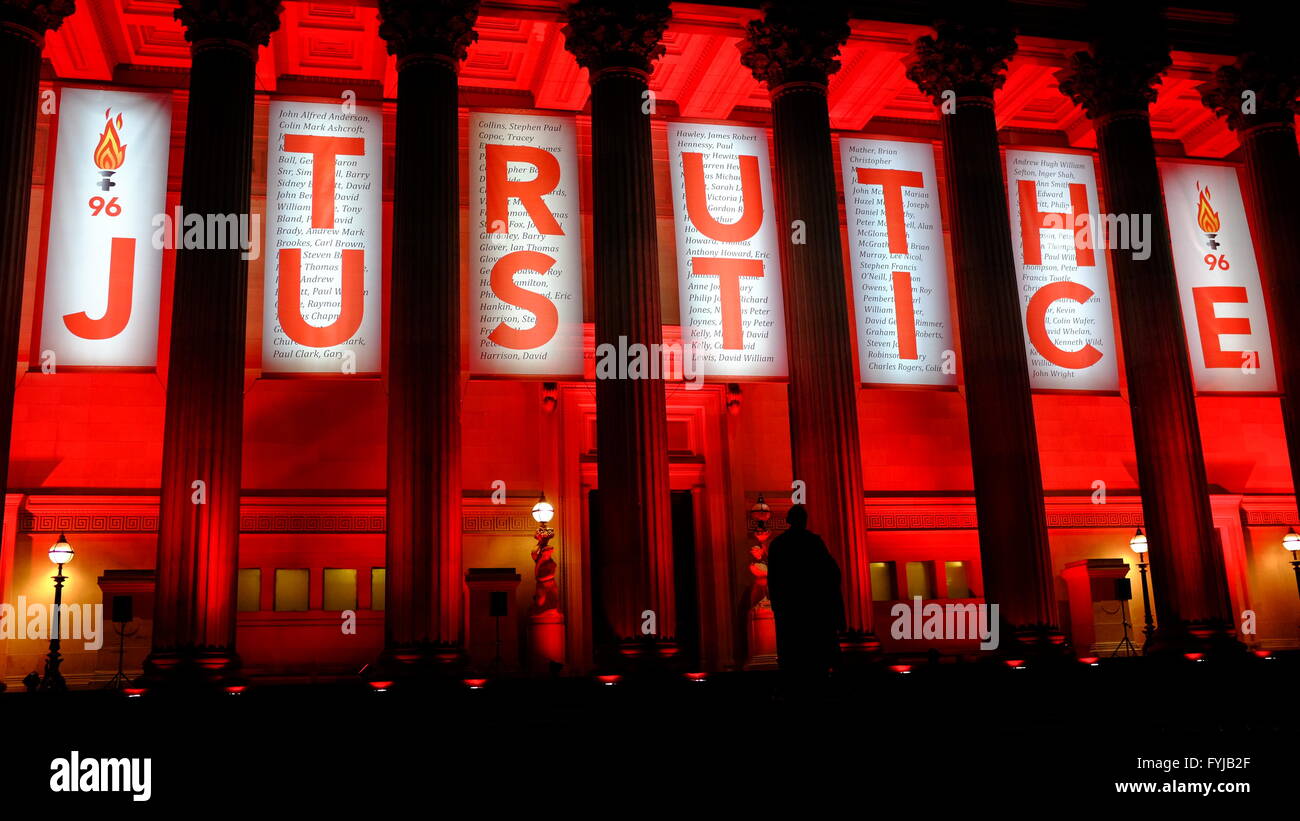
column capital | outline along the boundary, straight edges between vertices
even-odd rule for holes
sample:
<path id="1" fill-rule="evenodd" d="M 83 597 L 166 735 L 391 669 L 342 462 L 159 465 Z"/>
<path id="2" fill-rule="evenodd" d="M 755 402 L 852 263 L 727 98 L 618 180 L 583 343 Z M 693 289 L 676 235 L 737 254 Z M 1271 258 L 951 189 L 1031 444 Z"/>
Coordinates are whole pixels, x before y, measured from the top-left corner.
<path id="1" fill-rule="evenodd" d="M 75 11 L 75 0 L 0 0 L 0 27 L 27 31 L 38 37 L 50 30 L 54 30 L 60 27 L 64 19 Z"/>
<path id="2" fill-rule="evenodd" d="M 671 16 L 669 0 L 630 0 L 613 4 L 596 0 L 577 0 L 565 11 L 566 23 L 563 29 L 567 48 L 575 57 L 579 65 L 589 70 L 593 77 L 603 69 L 622 68 L 649 73 L 654 63 L 664 52 L 662 37 Z"/>
<path id="3" fill-rule="evenodd" d="M 1072 55 L 1066 67 L 1056 72 L 1060 92 L 1083 107 L 1090 118 L 1096 119 L 1122 112 L 1138 112 L 1145 114 L 1150 104 L 1157 99 L 1161 75 L 1171 64 L 1169 48 L 1158 18 L 1151 17 L 1132 26 L 1127 23 L 1107 29 L 1093 40 L 1088 51 L 1079 51 Z"/>
<path id="4" fill-rule="evenodd" d="M 179 7 L 174 12 L 174 17 L 184 25 L 186 39 L 196 46 L 204 41 L 221 41 L 245 45 L 251 49 L 269 44 L 270 34 L 279 28 L 279 14 L 283 10 L 279 0 L 179 0 Z"/>
<path id="5" fill-rule="evenodd" d="M 829 76 L 840 69 L 839 53 L 850 34 L 847 10 L 837 3 L 805 5 L 788 2 L 765 3 L 763 17 L 750 21 L 747 25 L 746 35 L 737 45 L 741 52 L 741 63 L 772 90 L 789 83 L 797 82 L 827 85 Z"/>
<path id="6" fill-rule="evenodd" d="M 480 0 L 379 0 L 380 23 L 379 34 L 388 44 L 388 51 L 401 59 L 419 56 L 436 57 L 454 67 L 465 58 L 469 46 L 477 40 L 478 34 L 474 27 L 479 13 Z"/>
<path id="7" fill-rule="evenodd" d="M 1300 62 L 1292 56 L 1273 53 L 1250 52 L 1243 54 L 1232 64 L 1220 67 L 1212 78 L 1198 87 L 1203 103 L 1226 121 L 1230 130 L 1241 131 L 1264 125 L 1291 125 L 1300 109 L 1297 98 L 1300 93 Z"/>
<path id="8" fill-rule="evenodd" d="M 947 91 L 959 97 L 992 97 L 993 92 L 1005 84 L 1008 61 L 1017 51 L 1016 31 L 1001 13 L 964 17 L 953 17 L 936 20 L 934 24 L 935 34 L 918 37 L 908 61 L 906 76 L 938 105 Z"/>

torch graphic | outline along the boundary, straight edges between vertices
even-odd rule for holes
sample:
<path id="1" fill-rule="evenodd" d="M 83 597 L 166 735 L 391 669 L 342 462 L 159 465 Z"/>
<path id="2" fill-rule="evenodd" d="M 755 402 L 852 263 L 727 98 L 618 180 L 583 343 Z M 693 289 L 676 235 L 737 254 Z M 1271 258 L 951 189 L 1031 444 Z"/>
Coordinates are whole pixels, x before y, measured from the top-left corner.
<path id="1" fill-rule="evenodd" d="M 1197 214 L 1197 225 L 1206 236 L 1208 246 L 1212 251 L 1221 246 L 1215 239 L 1222 225 L 1218 214 L 1210 205 L 1210 192 L 1208 187 L 1202 188 L 1197 181 L 1196 185 L 1199 195 Z"/>
<path id="2" fill-rule="evenodd" d="M 118 130 L 123 127 L 123 118 L 121 114 L 117 115 L 115 123 L 111 115 L 111 108 L 105 111 L 106 124 L 94 151 L 94 162 L 100 170 L 101 180 L 96 184 L 106 192 L 116 185 L 111 178 L 115 172 L 124 163 L 126 146 L 121 142 Z"/>

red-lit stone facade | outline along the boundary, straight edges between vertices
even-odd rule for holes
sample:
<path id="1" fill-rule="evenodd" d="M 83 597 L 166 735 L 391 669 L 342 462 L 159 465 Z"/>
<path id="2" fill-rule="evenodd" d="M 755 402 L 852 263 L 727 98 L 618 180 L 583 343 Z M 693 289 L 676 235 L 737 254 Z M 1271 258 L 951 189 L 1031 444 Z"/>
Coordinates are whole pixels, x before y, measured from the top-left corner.
<path id="1" fill-rule="evenodd" d="M 551 661 L 574 673 L 639 661 L 721 671 L 772 664 L 770 626 L 752 594 L 750 510 L 762 493 L 780 530 L 795 481 L 803 482 L 812 522 L 843 567 L 851 655 L 976 652 L 974 641 L 907 642 L 890 637 L 890 608 L 896 600 L 997 601 L 1019 652 L 1108 653 L 1121 635 L 1105 579 L 1139 576 L 1129 540 L 1140 526 L 1149 537 L 1157 651 L 1296 648 L 1297 595 L 1282 537 L 1297 521 L 1293 476 L 1300 474 L 1300 348 L 1293 313 L 1300 305 L 1294 67 L 1228 8 L 1097 28 L 1087 8 L 1010 3 L 1005 15 L 932 21 L 911 5 L 895 19 L 866 19 L 803 8 L 639 2 L 200 0 L 5 0 L 0 5 L 0 355 L 15 368 L 0 403 L 12 417 L 0 562 L 0 600 L 44 601 L 51 594 L 46 549 L 63 532 L 77 551 L 64 601 L 98 603 L 133 595 L 139 631 L 127 640 L 128 667 L 151 674 L 348 675 L 369 662 L 395 674 L 461 667 L 544 670 Z M 232 251 L 164 250 L 156 368 L 42 367 L 41 324 L 58 118 L 47 93 L 72 87 L 162 92 L 172 104 L 167 209 L 266 214 L 269 107 L 277 100 L 355 101 L 382 110 L 382 368 L 372 374 L 282 374 L 263 370 L 263 260 Z M 682 339 L 668 123 L 733 123 L 767 128 L 784 295 L 789 378 L 709 382 L 695 391 L 674 380 L 594 379 L 596 346 L 623 338 L 648 345 Z M 572 117 L 577 129 L 585 379 L 470 378 L 467 361 L 473 244 L 468 113 L 479 109 Z M 956 389 L 866 385 L 857 358 L 839 141 L 850 136 L 927 141 L 935 148 L 958 362 Z M 1094 161 L 1102 211 L 1155 215 L 1150 256 L 1108 252 L 1120 380 L 1108 392 L 1031 389 L 1002 156 L 1016 146 L 1078 153 Z M 1195 389 L 1157 163 L 1189 158 L 1239 166 L 1277 356 L 1277 389 L 1237 394 Z M 555 587 L 535 585 L 533 506 L 542 492 L 554 506 Z M 69 683 L 104 681 L 116 670 L 116 638 L 97 651 L 64 647 Z M 11 684 L 42 664 L 43 641 L 0 638 L 1 672 Z M 1129 616 L 1140 644 L 1144 602 L 1136 591 Z M 193 504 L 193 480 L 205 481 L 205 504 Z"/>

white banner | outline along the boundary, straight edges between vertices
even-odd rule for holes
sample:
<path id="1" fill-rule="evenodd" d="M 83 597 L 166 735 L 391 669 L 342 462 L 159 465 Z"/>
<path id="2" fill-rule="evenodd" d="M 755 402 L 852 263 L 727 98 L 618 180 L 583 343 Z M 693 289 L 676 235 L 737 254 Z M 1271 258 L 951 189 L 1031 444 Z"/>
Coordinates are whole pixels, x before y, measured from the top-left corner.
<path id="1" fill-rule="evenodd" d="M 1173 162 L 1161 165 L 1161 175 L 1190 358 L 1196 390 L 1211 392 L 1268 392 L 1276 389 L 1274 357 L 1262 287 L 1236 169 L 1230 166 Z"/>
<path id="2" fill-rule="evenodd" d="M 692 346 L 696 373 L 717 379 L 784 378 L 787 374 L 781 279 L 774 198 L 766 134 L 763 128 L 727 125 L 668 123 L 667 133 L 675 219 L 682 340 Z"/>
<path id="3" fill-rule="evenodd" d="M 1005 159 L 1013 244 L 1021 300 L 1032 389 L 1118 391 L 1118 372 L 1105 249 L 1094 216 L 1100 214 L 1092 155 L 1008 148 Z"/>
<path id="4" fill-rule="evenodd" d="M 929 143 L 869 139 L 841 138 L 840 147 L 849 247 L 857 324 L 856 330 L 861 378 L 865 384 L 956 385 L 955 357 L 949 305 L 947 269 L 933 150 Z"/>
<path id="5" fill-rule="evenodd" d="M 583 375 L 582 260 L 575 124 L 571 118 L 517 114 L 472 112 L 469 124 L 471 233 L 477 240 L 469 290 L 471 317 L 470 373 L 481 375 L 521 375 L 557 378 Z"/>
<path id="6" fill-rule="evenodd" d="M 41 359 L 55 365 L 152 367 L 156 362 L 163 245 L 154 243 L 154 218 L 165 211 L 171 124 L 170 96 L 158 94 L 66 88 L 60 93 L 57 140 L 41 328 Z"/>
<path id="7" fill-rule="evenodd" d="M 373 373 L 381 370 L 382 238 L 382 114 L 379 108 L 290 101 L 271 101 L 269 110 L 263 344 L 263 369 L 274 372 Z"/>

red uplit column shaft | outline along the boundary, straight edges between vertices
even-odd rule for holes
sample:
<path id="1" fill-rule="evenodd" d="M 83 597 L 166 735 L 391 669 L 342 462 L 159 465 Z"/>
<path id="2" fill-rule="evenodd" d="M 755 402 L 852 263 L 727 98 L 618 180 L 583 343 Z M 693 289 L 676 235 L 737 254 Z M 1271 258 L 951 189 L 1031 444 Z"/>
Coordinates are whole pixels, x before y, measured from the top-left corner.
<path id="1" fill-rule="evenodd" d="M 185 672 L 196 663 L 209 670 L 234 668 L 236 577 L 238 555 L 247 282 L 247 264 L 240 249 L 181 248 L 177 250 L 166 400 L 152 651 L 145 669 L 158 674 Z M 254 76 L 258 45 L 265 45 L 278 23 L 276 0 L 229 2 L 186 0 L 177 11 L 192 49 L 180 202 L 185 214 L 247 214 L 250 206 L 252 164 Z"/>
<path id="2" fill-rule="evenodd" d="M 381 3 L 382 35 L 398 58 L 398 93 L 395 150 L 392 257 L 388 328 L 388 481 L 386 551 L 385 658 L 396 662 L 455 661 L 462 657 L 463 627 L 461 440 L 461 299 L 457 66 L 475 37 L 478 0 L 432 3 L 409 0 L 387 0 Z"/>
<path id="3" fill-rule="evenodd" d="M 1008 27 L 951 20 L 936 23 L 937 36 L 920 38 L 907 75 L 940 106 L 949 218 L 953 247 L 955 289 L 961 336 L 963 383 L 969 431 L 985 601 L 999 606 L 1001 620 L 1018 630 L 1050 639 L 1059 638 L 1057 609 L 1020 298 L 992 93 L 1005 81 L 1006 62 L 1016 51 L 1015 35 Z"/>
<path id="4" fill-rule="evenodd" d="M 1158 622 L 1152 648 L 1184 648 L 1200 643 L 1187 629 L 1213 628 L 1216 639 L 1223 639 L 1233 620 L 1222 553 L 1214 532 L 1184 326 L 1148 112 L 1160 74 L 1171 62 L 1158 30 L 1138 19 L 1132 27 L 1118 28 L 1092 44 L 1092 53 L 1078 52 L 1058 75 L 1062 92 L 1084 106 L 1094 122 L 1108 209 L 1114 214 L 1152 215 L 1146 260 L 1120 248 L 1111 253 L 1142 502 Z"/>
<path id="5" fill-rule="evenodd" d="M 580 0 L 568 9 L 567 46 L 591 77 L 593 229 L 596 345 L 613 347 L 663 344 L 660 291 L 648 75 L 654 60 L 664 51 L 659 41 L 669 17 L 667 0 L 642 0 L 621 4 Z M 601 533 L 592 535 L 592 564 L 598 570 L 592 586 L 596 656 L 601 664 L 616 660 L 620 643 L 627 654 L 631 638 L 667 646 L 676 635 L 667 450 L 665 385 L 661 379 L 599 379 L 596 383 L 598 472 Z M 654 611 L 654 631 L 643 635 L 643 611 Z"/>
<path id="6" fill-rule="evenodd" d="M 1300 484 L 1300 324 L 1291 316 L 1300 305 L 1300 154 L 1295 127 L 1296 97 L 1300 82 L 1295 61 L 1286 57 L 1293 43 L 1267 43 L 1271 38 L 1258 29 L 1251 34 L 1260 39 L 1259 50 L 1242 56 L 1232 65 L 1219 68 L 1214 80 L 1202 87 L 1202 99 L 1221 116 L 1238 135 L 1244 155 L 1249 198 L 1253 201 L 1262 274 L 1271 296 L 1271 328 L 1275 341 L 1283 422 L 1288 448 L 1293 490 Z M 1243 112 L 1246 90 L 1252 93 L 1255 105 L 1253 114 Z"/>
<path id="7" fill-rule="evenodd" d="M 747 38 L 741 41 L 742 63 L 769 87 L 772 104 L 776 193 L 788 341 L 789 383 L 788 387 L 793 478 L 805 482 L 810 529 L 820 534 L 840 565 L 848 634 L 861 640 L 872 632 L 872 602 L 870 592 L 854 354 L 842 259 L 827 94 L 828 76 L 839 68 L 837 56 L 850 31 L 844 14 L 773 4 L 762 19 L 750 22 Z M 871 644 L 856 640 L 847 647 L 863 650 Z"/>
<path id="8" fill-rule="evenodd" d="M 5 369 L 0 378 L 0 493 L 6 488 L 16 380 L 12 368 L 17 364 L 25 268 L 41 65 L 41 54 L 45 32 L 59 27 L 64 17 L 73 11 L 72 2 L 41 2 L 30 1 L 0 4 L 0 98 L 0 361 Z"/>

